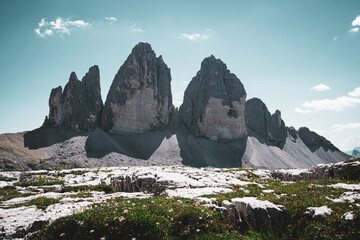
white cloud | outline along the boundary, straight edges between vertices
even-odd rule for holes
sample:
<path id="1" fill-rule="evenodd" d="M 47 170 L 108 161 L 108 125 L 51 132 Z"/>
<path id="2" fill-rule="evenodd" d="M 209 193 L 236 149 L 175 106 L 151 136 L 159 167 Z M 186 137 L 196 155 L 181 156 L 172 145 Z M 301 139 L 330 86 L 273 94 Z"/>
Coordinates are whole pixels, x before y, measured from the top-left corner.
<path id="1" fill-rule="evenodd" d="M 353 28 L 348 31 L 350 32 L 359 32 L 359 27 L 355 27 L 357 28 Z"/>
<path id="2" fill-rule="evenodd" d="M 182 39 L 183 38 L 193 41 L 204 40 L 205 40 L 209 38 L 209 35 L 205 34 L 193 33 L 195 34 L 188 34 L 184 33 L 180 35 Z"/>
<path id="3" fill-rule="evenodd" d="M 189 83 L 189 81 L 183 81 L 182 83 L 186 85 L 190 84 Z"/>
<path id="4" fill-rule="evenodd" d="M 48 36 L 54 35 L 58 35 L 62 37 L 66 34 L 66 35 L 70 35 L 72 31 L 73 31 L 77 28 L 87 28 L 91 26 L 91 24 L 86 22 L 83 20 L 77 20 L 73 21 L 68 18 L 66 19 L 59 17 L 53 21 L 47 22 L 45 18 L 41 19 L 41 20 L 38 24 L 38 28 L 34 29 L 35 33 L 42 38 L 46 38 Z"/>
<path id="5" fill-rule="evenodd" d="M 134 32 L 145 32 L 142 28 L 138 27 L 136 27 L 136 23 L 134 23 L 134 24 L 130 26 L 130 30 Z"/>
<path id="6" fill-rule="evenodd" d="M 335 36 L 333 39 L 335 42 L 338 38 L 338 36 Z"/>
<path id="7" fill-rule="evenodd" d="M 301 109 L 300 107 L 296 107 L 294 110 L 295 112 L 303 114 L 311 113 L 312 111 L 308 109 Z"/>
<path id="8" fill-rule="evenodd" d="M 332 132 L 340 132 L 346 130 L 355 130 L 360 129 L 360 123 L 348 123 L 346 124 L 335 124 L 331 126 Z M 360 145 L 360 142 L 359 143 Z"/>
<path id="9" fill-rule="evenodd" d="M 360 99 L 346 96 L 342 96 L 334 99 L 325 99 L 319 100 L 307 101 L 301 104 L 301 107 L 299 107 L 295 108 L 295 112 L 300 113 L 309 113 L 321 111 L 340 111 L 344 110 L 348 108 L 355 107 L 356 105 L 360 105 Z"/>
<path id="10" fill-rule="evenodd" d="M 348 94 L 349 96 L 354 97 L 360 97 L 360 87 L 355 88 L 351 93 L 350 91 Z"/>
<path id="11" fill-rule="evenodd" d="M 309 89 L 311 89 L 317 91 L 326 91 L 331 89 L 330 87 L 326 85 L 321 83 L 322 84 L 319 84 Z"/>
<path id="12" fill-rule="evenodd" d="M 352 23 L 352 26 L 360 26 L 360 15 L 359 16 L 358 15 Z"/>
<path id="13" fill-rule="evenodd" d="M 44 34 L 48 36 L 53 35 L 53 31 L 50 29 L 46 29 L 44 33 Z"/>
<path id="14" fill-rule="evenodd" d="M 106 17 L 104 18 L 110 22 L 114 22 L 117 21 L 117 18 L 115 17 Z"/>
<path id="15" fill-rule="evenodd" d="M 353 150 L 355 146 L 356 147 L 359 147 L 360 145 L 360 135 L 356 134 L 354 134 L 347 138 L 339 144 L 339 148 L 344 151 Z"/>
<path id="16" fill-rule="evenodd" d="M 44 27 L 42 26 L 46 26 L 49 24 L 47 23 L 45 18 L 42 18 L 40 22 L 41 23 L 38 23 L 39 28 Z"/>

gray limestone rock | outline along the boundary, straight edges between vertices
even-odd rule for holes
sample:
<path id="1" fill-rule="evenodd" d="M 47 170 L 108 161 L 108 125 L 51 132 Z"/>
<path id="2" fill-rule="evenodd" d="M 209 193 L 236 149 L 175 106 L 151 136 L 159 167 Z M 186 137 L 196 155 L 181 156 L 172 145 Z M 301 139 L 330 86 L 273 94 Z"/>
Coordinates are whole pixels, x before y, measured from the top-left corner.
<path id="1" fill-rule="evenodd" d="M 61 127 L 78 132 L 84 132 L 93 131 L 98 126 L 99 118 L 103 105 L 101 97 L 99 68 L 96 65 L 89 69 L 89 72 L 83 77 L 82 81 L 78 80 L 75 71 L 71 73 L 70 78 L 63 91 L 62 90 L 61 86 L 52 89 L 49 101 L 49 109 L 50 107 L 49 115 L 46 119 L 43 126 L 46 127 Z"/>
<path id="2" fill-rule="evenodd" d="M 229 220 L 242 227 L 249 227 L 257 229 L 263 228 L 272 225 L 279 227 L 282 227 L 286 225 L 287 216 L 287 212 L 284 206 L 280 205 L 276 205 L 268 201 L 261 201 L 254 197 L 245 197 L 241 198 L 235 198 L 230 201 L 224 201 L 221 205 L 227 209 L 227 216 Z"/>
<path id="3" fill-rule="evenodd" d="M 332 211 L 331 209 L 326 206 L 321 206 L 323 207 L 311 207 L 307 208 L 305 212 L 304 211 L 304 216 L 305 216 L 311 219 L 317 219 L 317 220 L 331 215 Z"/>
<path id="4" fill-rule="evenodd" d="M 158 176 L 149 174 L 150 175 L 140 176 L 133 175 L 131 176 L 127 176 L 129 175 L 124 176 L 112 177 L 111 180 L 111 186 L 118 192 L 137 192 L 152 193 L 155 195 L 159 195 L 165 191 L 166 187 L 163 183 L 157 182 L 157 177 Z"/>
<path id="5" fill-rule="evenodd" d="M 272 144 L 276 146 L 282 147 L 285 143 L 287 132 L 284 121 L 281 118 L 281 113 L 278 109 L 272 116 L 266 106 L 261 99 L 253 98 L 246 101 L 245 115 L 246 117 L 246 123 L 249 133 L 253 133 L 257 137 L 266 142 Z"/>
<path id="6" fill-rule="evenodd" d="M 184 95 L 184 100 L 179 110 L 180 119 L 189 133 L 196 137 L 204 137 L 213 140 L 221 139 L 232 140 L 244 137 L 247 133 L 245 122 L 245 105 L 246 93 L 243 85 L 237 77 L 228 70 L 226 65 L 219 59 L 216 59 L 213 55 L 204 59 L 201 64 L 201 68 L 189 84 Z"/>
<path id="7" fill-rule="evenodd" d="M 291 139 L 293 142 L 297 142 L 296 141 L 298 137 L 298 136 L 297 132 L 295 128 L 291 126 L 292 127 L 286 127 L 286 129 L 289 134 L 290 137 L 291 135 Z"/>
<path id="8" fill-rule="evenodd" d="M 164 62 L 161 56 L 157 58 L 149 43 L 140 43 L 135 46 L 125 62 L 120 68 L 114 79 L 109 91 L 102 116 L 101 128 L 111 134 L 136 133 L 143 133 L 154 130 L 163 130 L 168 126 L 170 112 L 172 108 L 172 101 L 171 88 L 170 84 L 171 80 L 170 70 Z"/>

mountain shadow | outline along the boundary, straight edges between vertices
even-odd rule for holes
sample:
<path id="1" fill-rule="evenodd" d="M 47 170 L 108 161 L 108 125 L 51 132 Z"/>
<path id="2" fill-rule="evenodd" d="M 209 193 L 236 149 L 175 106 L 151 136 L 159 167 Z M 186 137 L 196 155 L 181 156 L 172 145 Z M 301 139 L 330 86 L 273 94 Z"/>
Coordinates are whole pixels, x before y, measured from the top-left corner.
<path id="1" fill-rule="evenodd" d="M 89 132 L 81 133 L 73 131 L 60 127 L 41 127 L 39 128 L 34 130 L 26 133 L 25 135 L 24 133 L 24 146 L 29 148 L 30 149 L 37 149 L 51 146 L 55 144 L 63 142 L 71 138 L 78 136 L 87 136 L 90 134 Z"/>
<path id="2" fill-rule="evenodd" d="M 112 152 L 120 153 L 132 157 L 146 160 L 150 158 L 160 145 L 165 137 L 169 138 L 172 134 L 169 130 L 148 132 L 144 133 L 134 134 L 115 135 L 111 135 L 98 128 L 92 133 L 88 136 L 85 146 L 86 152 L 88 157 L 100 158 Z"/>
<path id="3" fill-rule="evenodd" d="M 189 134 L 184 133 L 183 131 L 180 131 L 176 134 L 180 150 L 180 156 L 182 157 L 184 165 L 188 165 L 196 167 L 203 167 L 208 166 L 224 168 L 225 167 L 242 167 L 241 159 L 245 152 L 246 147 L 247 137 L 245 137 L 235 140 L 212 140 L 205 138 L 199 137 L 195 137 Z"/>

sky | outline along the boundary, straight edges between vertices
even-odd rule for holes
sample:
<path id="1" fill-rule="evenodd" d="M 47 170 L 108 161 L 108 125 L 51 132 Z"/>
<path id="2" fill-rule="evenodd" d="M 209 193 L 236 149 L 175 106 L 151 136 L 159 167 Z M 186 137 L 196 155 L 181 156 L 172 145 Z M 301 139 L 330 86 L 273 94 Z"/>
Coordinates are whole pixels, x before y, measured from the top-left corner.
<path id="1" fill-rule="evenodd" d="M 102 96 L 104 102 L 115 74 L 138 42 L 149 42 L 157 55 L 162 55 L 165 62 L 171 70 L 173 102 L 175 106 L 180 106 L 188 83 L 200 68 L 201 61 L 212 54 L 223 61 L 245 86 L 248 99 L 255 97 L 261 98 L 272 113 L 278 108 L 287 126 L 301 127 L 306 126 L 327 138 L 344 152 L 360 144 L 360 1 L 302 0 L 251 1 L 247 0 L 221 0 L 173 1 L 169 0 L 135 1 L 77 1 L 1 0 L 0 8 L 0 133 L 17 132 L 34 129 L 41 126 L 48 112 L 48 102 L 51 89 L 60 85 L 64 87 L 74 70 L 80 80 L 92 65 L 99 65 Z"/>

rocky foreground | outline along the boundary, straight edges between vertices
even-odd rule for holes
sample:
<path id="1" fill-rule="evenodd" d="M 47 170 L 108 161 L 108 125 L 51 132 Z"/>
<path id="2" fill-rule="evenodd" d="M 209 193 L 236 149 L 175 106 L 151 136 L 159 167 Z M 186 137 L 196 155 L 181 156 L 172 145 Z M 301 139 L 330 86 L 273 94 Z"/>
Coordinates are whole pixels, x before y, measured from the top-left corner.
<path id="1" fill-rule="evenodd" d="M 253 235 L 263 238 L 269 234 L 279 237 L 310 238 L 327 237 L 331 239 L 351 239 L 359 236 L 360 204 L 360 186 L 359 181 L 360 161 L 343 163 L 318 165 L 310 169 L 261 170 L 230 168 L 226 169 L 210 168 L 196 168 L 181 166 L 113 167 L 60 170 L 49 171 L 45 170 L 18 172 L 0 172 L 0 238 L 5 239 L 23 238 L 38 239 L 113 239 L 121 236 L 125 239 L 149 239 L 225 237 L 232 238 L 247 238 Z M 135 225 L 131 225 L 128 221 L 140 221 L 147 226 L 153 224 L 152 218 L 157 219 L 154 225 L 159 232 L 152 227 L 148 229 L 147 236 L 144 229 L 137 231 Z M 91 216 L 96 213 L 100 217 L 96 224 Z M 172 232 L 177 226 L 186 229 L 179 232 Z M 124 227 L 115 231 L 113 227 L 119 224 Z M 296 229 L 300 227 L 305 229 L 301 233 Z"/>

